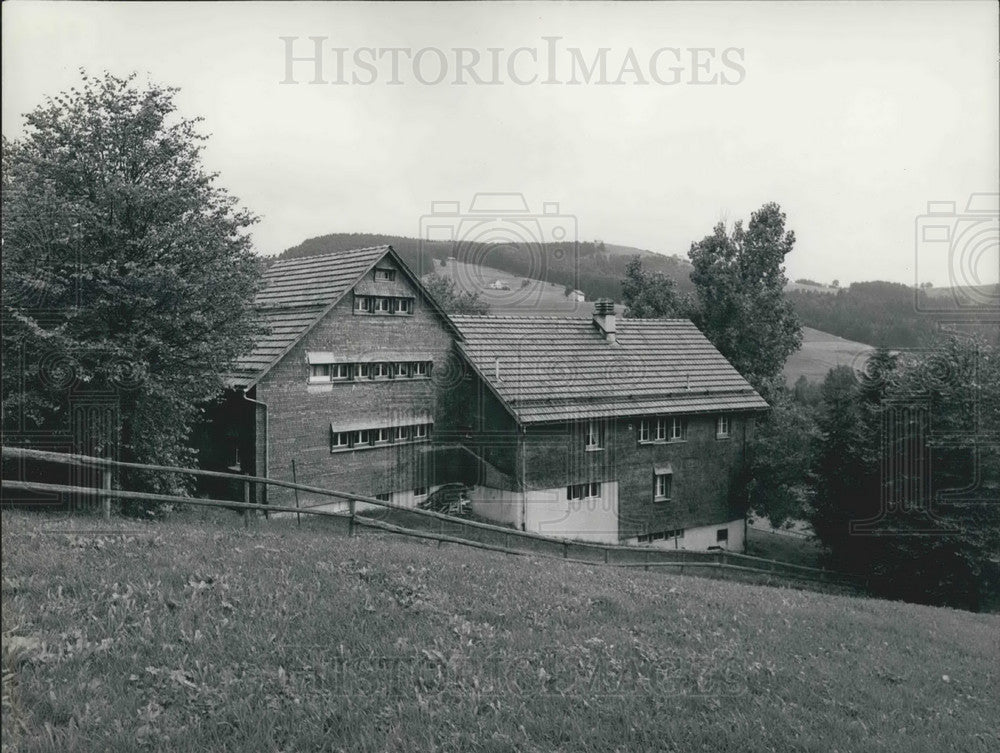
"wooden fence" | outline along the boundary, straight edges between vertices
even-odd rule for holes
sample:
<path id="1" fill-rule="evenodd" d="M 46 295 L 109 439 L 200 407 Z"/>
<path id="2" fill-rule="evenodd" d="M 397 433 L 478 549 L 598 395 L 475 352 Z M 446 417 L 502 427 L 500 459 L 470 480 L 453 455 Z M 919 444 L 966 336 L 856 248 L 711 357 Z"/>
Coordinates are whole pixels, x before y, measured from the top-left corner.
<path id="1" fill-rule="evenodd" d="M 555 557 L 581 563 L 708 574 L 738 573 L 771 576 L 805 582 L 818 582 L 853 588 L 859 585 L 855 580 L 836 572 L 721 550 L 713 551 L 672 550 L 586 542 L 555 538 L 473 520 L 458 518 L 427 510 L 405 507 L 371 497 L 280 480 L 214 471 L 124 462 L 88 456 L 9 447 L 2 447 L 2 458 L 35 460 L 70 465 L 79 465 L 102 469 L 100 487 L 86 487 L 2 479 L 3 490 L 66 495 L 101 500 L 104 516 L 109 518 L 112 499 L 160 502 L 209 507 L 223 507 L 242 512 L 286 513 L 346 519 L 348 535 L 353 535 L 359 526 L 444 543 L 451 543 L 510 554 Z M 243 501 L 198 498 L 114 489 L 112 482 L 114 469 L 131 469 L 233 480 L 243 485 Z M 283 487 L 345 501 L 347 512 L 324 509 L 325 505 L 294 507 L 251 503 L 253 487 L 259 485 Z M 380 520 L 357 510 L 358 502 L 385 510 L 394 522 Z"/>

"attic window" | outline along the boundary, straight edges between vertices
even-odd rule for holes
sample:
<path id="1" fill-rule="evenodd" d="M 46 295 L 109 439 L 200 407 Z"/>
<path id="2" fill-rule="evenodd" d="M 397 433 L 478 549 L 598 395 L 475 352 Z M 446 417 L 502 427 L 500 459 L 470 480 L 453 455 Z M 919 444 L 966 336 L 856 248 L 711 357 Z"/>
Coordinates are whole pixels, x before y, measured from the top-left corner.
<path id="1" fill-rule="evenodd" d="M 379 281 L 394 281 L 396 276 L 395 270 L 389 269 L 384 269 L 376 268 L 374 271 L 374 280 Z"/>

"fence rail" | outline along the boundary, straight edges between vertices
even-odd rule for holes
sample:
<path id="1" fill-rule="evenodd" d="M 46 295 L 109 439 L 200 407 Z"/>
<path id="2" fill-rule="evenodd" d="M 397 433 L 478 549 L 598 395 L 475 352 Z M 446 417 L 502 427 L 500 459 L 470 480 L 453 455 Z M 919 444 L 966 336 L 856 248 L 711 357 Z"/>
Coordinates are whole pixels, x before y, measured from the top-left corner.
<path id="1" fill-rule="evenodd" d="M 243 512 L 286 513 L 346 519 L 349 536 L 359 526 L 425 539 L 518 555 L 548 556 L 581 563 L 654 569 L 737 571 L 847 586 L 858 586 L 856 580 L 836 572 L 721 550 L 713 551 L 669 550 L 561 539 L 472 520 L 457 518 L 433 511 L 407 507 L 371 497 L 275 479 L 206 470 L 125 462 L 89 456 L 2 446 L 3 458 L 32 459 L 55 463 L 96 467 L 104 470 L 100 488 L 63 485 L 2 479 L 3 490 L 76 495 L 104 500 L 104 515 L 109 516 L 111 499 L 163 502 L 208 507 L 223 507 Z M 244 483 L 244 501 L 221 500 L 113 489 L 110 472 L 115 467 L 232 480 Z M 276 486 L 338 499 L 347 502 L 347 512 L 324 509 L 328 504 L 297 507 L 252 503 L 250 489 L 253 484 Z M 357 502 L 393 511 L 404 520 L 413 515 L 415 525 L 437 524 L 438 530 L 422 530 L 418 527 L 393 524 L 358 513 Z"/>

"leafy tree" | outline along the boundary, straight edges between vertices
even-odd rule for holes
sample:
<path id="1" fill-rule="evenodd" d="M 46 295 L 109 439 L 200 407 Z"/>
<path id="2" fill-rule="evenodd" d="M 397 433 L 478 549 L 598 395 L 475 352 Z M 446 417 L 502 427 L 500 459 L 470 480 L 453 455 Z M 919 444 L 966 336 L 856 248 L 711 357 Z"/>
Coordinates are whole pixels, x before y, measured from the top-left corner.
<path id="1" fill-rule="evenodd" d="M 830 285 L 834 288 L 838 288 L 840 287 L 840 283 L 838 279 L 834 279 Z"/>
<path id="2" fill-rule="evenodd" d="M 253 339 L 251 305 L 261 272 L 247 231 L 256 220 L 203 169 L 200 156 L 206 138 L 197 129 L 198 120 L 177 117 L 173 89 L 110 76 L 83 76 L 79 86 L 49 99 L 27 115 L 25 136 L 3 143 L 3 346 L 8 359 L 3 376 L 4 429 L 9 439 L 30 445 L 32 437 L 67 438 L 68 449 L 117 455 L 121 460 L 190 466 L 195 458 L 187 438 L 200 404 L 222 390 L 221 375 Z M 86 408 L 101 405 L 99 419 Z M 167 481 L 155 488 L 178 488 Z M 132 476 L 140 485 L 149 480 Z"/>
<path id="3" fill-rule="evenodd" d="M 439 259 L 439 263 L 442 268 L 447 267 L 447 259 L 443 257 Z"/>
<path id="4" fill-rule="evenodd" d="M 748 447 L 749 471 L 748 499 L 750 508 L 759 516 L 767 517 L 773 526 L 780 527 L 787 521 L 806 519 L 811 491 L 810 484 L 814 447 L 818 437 L 818 431 L 812 409 L 793 400 L 787 392 L 781 392 L 773 402 L 772 409 L 756 429 Z"/>
<path id="5" fill-rule="evenodd" d="M 479 293 L 459 292 L 453 279 L 432 273 L 424 277 L 422 282 L 432 296 L 446 313 L 453 314 L 485 315 L 489 313 L 489 305 L 481 298 Z"/>
<path id="6" fill-rule="evenodd" d="M 824 384 L 824 405 L 819 424 L 823 434 L 817 454 L 815 504 L 812 526 L 829 551 L 835 565 L 864 577 L 876 593 L 909 600 L 978 608 L 984 596 L 997 588 L 995 555 L 1000 547 L 1000 452 L 990 438 L 990 428 L 1000 424 L 1000 360 L 996 349 L 980 341 L 952 336 L 939 341 L 933 350 L 895 356 L 881 350 L 872 357 L 859 381 L 844 366 L 831 372 Z"/>
<path id="7" fill-rule="evenodd" d="M 747 380 L 765 394 L 774 390 L 787 357 L 800 347 L 802 337 L 799 320 L 782 293 L 787 281 L 783 265 L 784 259 L 794 246 L 794 232 L 785 230 L 785 215 L 776 203 L 768 203 L 753 214 L 745 230 L 740 220 L 729 234 L 723 223 L 719 223 L 712 234 L 691 245 L 689 256 L 694 268 L 691 274 L 698 305 L 694 319 L 706 336 Z"/>
<path id="8" fill-rule="evenodd" d="M 623 301 L 626 307 L 625 316 L 631 318 L 670 318 L 687 317 L 690 307 L 690 302 L 678 293 L 676 281 L 661 272 L 648 272 L 644 270 L 641 258 L 634 255 L 626 265 L 622 287 Z"/>

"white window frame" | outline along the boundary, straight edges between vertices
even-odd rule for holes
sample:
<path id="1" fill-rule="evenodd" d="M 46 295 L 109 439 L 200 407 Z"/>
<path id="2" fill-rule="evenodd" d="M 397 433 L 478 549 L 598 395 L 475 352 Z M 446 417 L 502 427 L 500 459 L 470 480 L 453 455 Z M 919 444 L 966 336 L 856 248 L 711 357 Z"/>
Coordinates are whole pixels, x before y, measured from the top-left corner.
<path id="1" fill-rule="evenodd" d="M 668 430 L 668 419 L 663 417 L 659 417 L 655 419 L 654 442 L 664 442 L 668 440 L 669 433 Z"/>
<path id="2" fill-rule="evenodd" d="M 375 268 L 374 273 L 374 280 L 379 281 L 395 281 L 395 270 Z"/>
<path id="3" fill-rule="evenodd" d="M 430 368 L 429 370 L 430 363 L 425 361 L 419 361 L 414 363 L 413 376 L 418 377 L 428 377 Z"/>
<path id="4" fill-rule="evenodd" d="M 354 432 L 354 446 L 367 446 L 371 444 L 371 429 L 359 429 Z"/>
<path id="5" fill-rule="evenodd" d="M 395 362 L 394 365 L 397 376 L 402 377 L 409 378 L 413 376 L 412 362 Z"/>
<path id="6" fill-rule="evenodd" d="M 380 445 L 389 444 L 391 435 L 389 427 L 379 427 L 371 430 L 372 442 L 373 445 Z"/>
<path id="7" fill-rule="evenodd" d="M 670 421 L 669 441 L 674 442 L 681 442 L 686 440 L 686 431 L 685 422 L 682 417 L 672 417 Z"/>
<path id="8" fill-rule="evenodd" d="M 387 362 L 377 362 L 372 365 L 372 378 L 377 379 L 385 379 L 390 378 L 392 370 L 392 364 Z"/>
<path id="9" fill-rule="evenodd" d="M 331 452 L 343 451 L 349 449 L 353 446 L 352 439 L 352 435 L 355 432 L 339 432 L 333 431 L 331 439 Z M 345 440 L 343 444 L 339 443 L 340 437 Z"/>
<path id="10" fill-rule="evenodd" d="M 399 426 L 394 428 L 393 435 L 393 442 L 407 442 L 411 439 L 409 426 Z"/>
<path id="11" fill-rule="evenodd" d="M 648 419 L 641 419 L 639 423 L 638 440 L 641 443 L 647 443 L 651 441 L 650 436 L 650 423 Z"/>
<path id="12" fill-rule="evenodd" d="M 413 313 L 413 298 L 395 298 L 391 300 L 391 312 L 394 314 L 398 314 L 409 315 Z"/>
<path id="13" fill-rule="evenodd" d="M 427 486 L 415 487 L 413 491 L 414 498 L 424 497 L 428 495 L 429 489 Z"/>
<path id="14" fill-rule="evenodd" d="M 371 311 L 371 299 L 367 296 L 355 295 L 355 306 L 354 308 L 355 312 L 370 313 Z"/>
<path id="15" fill-rule="evenodd" d="M 723 414 L 718 416 L 717 421 L 716 439 L 729 439 L 731 436 L 731 429 L 732 427 L 730 415 Z"/>
<path id="16" fill-rule="evenodd" d="M 587 421 L 584 438 L 584 446 L 586 451 L 594 451 L 603 449 L 603 427 L 600 420 L 592 419 Z"/>
<path id="17" fill-rule="evenodd" d="M 661 474 L 654 474 L 654 501 L 670 501 L 672 497 L 672 484 L 673 482 L 672 473 L 665 473 Z"/>
<path id="18" fill-rule="evenodd" d="M 385 297 L 374 297 L 374 303 L 373 313 L 381 314 L 382 313 L 392 313 L 392 299 Z"/>
<path id="19" fill-rule="evenodd" d="M 416 424 L 413 428 L 413 439 L 417 440 L 429 438 L 430 428 L 431 424 Z"/>
<path id="20" fill-rule="evenodd" d="M 325 383 L 331 381 L 332 368 L 333 364 L 325 363 L 321 364 L 310 364 L 310 370 L 309 383 Z M 321 372 L 325 369 L 325 374 Z"/>

